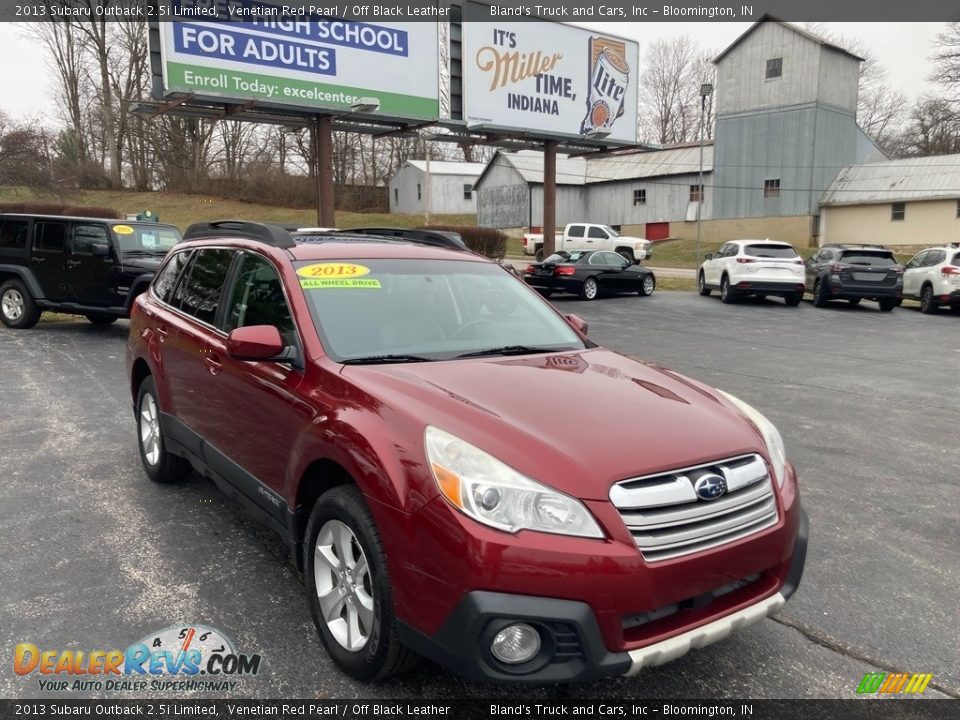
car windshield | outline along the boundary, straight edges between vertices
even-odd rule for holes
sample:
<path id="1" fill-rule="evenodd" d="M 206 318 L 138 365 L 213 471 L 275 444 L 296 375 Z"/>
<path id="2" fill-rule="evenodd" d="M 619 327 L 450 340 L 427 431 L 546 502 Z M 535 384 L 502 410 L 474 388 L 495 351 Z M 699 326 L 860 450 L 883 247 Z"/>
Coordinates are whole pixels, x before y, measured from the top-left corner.
<path id="1" fill-rule="evenodd" d="M 798 257 L 798 254 L 793 247 L 775 244 L 752 244 L 746 246 L 744 251 L 746 255 L 757 257 L 771 258 L 790 259 Z"/>
<path id="2" fill-rule="evenodd" d="M 156 255 L 164 254 L 180 241 L 181 235 L 177 227 L 149 224 L 117 224 L 112 227 L 114 236 L 122 254 L 127 255 L 147 254 Z"/>
<path id="3" fill-rule="evenodd" d="M 500 351 L 505 354 L 583 349 L 587 347 L 577 334 L 533 290 L 495 264 L 458 260 L 379 259 L 299 262 L 296 266 L 300 283 L 309 302 L 318 331 L 329 355 L 338 361 L 371 362 L 445 360 L 480 351 Z"/>
<path id="4" fill-rule="evenodd" d="M 845 263 L 870 266 L 875 267 L 889 267 L 897 265 L 897 263 L 891 252 L 851 251 L 845 251 L 841 257 L 841 261 Z"/>

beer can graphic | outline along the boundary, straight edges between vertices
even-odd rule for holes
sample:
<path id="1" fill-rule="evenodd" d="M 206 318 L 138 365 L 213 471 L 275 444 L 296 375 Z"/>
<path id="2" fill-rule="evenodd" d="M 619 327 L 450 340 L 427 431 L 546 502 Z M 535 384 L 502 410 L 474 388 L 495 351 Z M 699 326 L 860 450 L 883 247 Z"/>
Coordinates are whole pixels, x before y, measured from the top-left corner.
<path id="1" fill-rule="evenodd" d="M 624 105 L 629 77 L 629 67 L 626 60 L 626 44 L 606 38 L 592 37 L 589 42 L 589 51 L 590 85 L 587 95 L 587 113 L 581 124 L 580 134 L 586 134 L 597 131 L 609 132 L 617 118 L 624 114 Z"/>

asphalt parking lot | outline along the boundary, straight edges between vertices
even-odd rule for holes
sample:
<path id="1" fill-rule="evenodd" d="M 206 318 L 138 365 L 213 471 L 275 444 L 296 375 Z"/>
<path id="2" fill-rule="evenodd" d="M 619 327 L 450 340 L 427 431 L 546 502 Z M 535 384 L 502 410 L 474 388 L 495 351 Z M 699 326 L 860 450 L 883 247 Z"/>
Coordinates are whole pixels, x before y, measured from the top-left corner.
<path id="1" fill-rule="evenodd" d="M 617 698 L 851 697 L 864 673 L 879 670 L 934 673 L 928 697 L 960 696 L 960 631 L 957 624 L 960 581 L 960 446 L 960 318 L 944 312 L 934 318 L 906 308 L 880 314 L 872 302 L 817 311 L 807 303 L 792 309 L 775 300 L 729 306 L 688 293 L 659 292 L 648 298 L 619 297 L 589 303 L 557 298 L 556 307 L 587 319 L 593 339 L 617 351 L 646 358 L 733 393 L 758 407 L 777 424 L 800 475 L 802 499 L 811 519 L 811 543 L 803 585 L 780 616 L 640 676 L 585 685 L 517 688 L 470 683 L 428 664 L 397 680 L 369 687 L 336 672 L 322 649 L 307 610 L 306 590 L 278 539 L 251 521 L 203 478 L 172 487 L 150 484 L 140 468 L 123 364 L 126 322 L 96 329 L 84 320 L 41 324 L 31 331 L 0 330 L 0 585 L 0 698 L 44 697 L 35 675 L 21 679 L 12 672 L 14 644 L 27 641 L 48 649 L 121 649 L 152 632 L 173 625 L 200 623 L 221 629 L 244 652 L 263 655 L 261 674 L 245 680 L 231 697 L 302 698 Z"/>

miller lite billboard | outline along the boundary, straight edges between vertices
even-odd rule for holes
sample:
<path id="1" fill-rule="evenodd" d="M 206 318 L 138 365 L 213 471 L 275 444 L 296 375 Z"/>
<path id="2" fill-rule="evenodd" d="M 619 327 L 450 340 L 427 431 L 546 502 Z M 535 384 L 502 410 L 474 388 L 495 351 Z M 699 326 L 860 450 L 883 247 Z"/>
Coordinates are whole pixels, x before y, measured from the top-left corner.
<path id="1" fill-rule="evenodd" d="M 525 20 L 518 22 L 464 22 L 463 27 L 463 51 L 464 115 L 468 127 L 526 131 L 532 135 L 565 137 L 578 136 L 603 137 L 611 141 L 633 143 L 637 141 L 637 82 L 639 49 L 636 42 L 599 32 L 553 22 Z"/>

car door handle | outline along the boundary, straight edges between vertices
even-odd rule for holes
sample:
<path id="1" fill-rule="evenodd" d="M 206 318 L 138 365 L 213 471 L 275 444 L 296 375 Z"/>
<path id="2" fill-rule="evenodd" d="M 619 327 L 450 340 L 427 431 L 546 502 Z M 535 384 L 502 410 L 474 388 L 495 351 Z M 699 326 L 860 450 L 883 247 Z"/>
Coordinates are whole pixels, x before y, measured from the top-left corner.
<path id="1" fill-rule="evenodd" d="M 76 260 L 68 260 L 65 264 L 69 267 L 74 267 L 78 266 L 82 264 L 82 261 Z"/>
<path id="2" fill-rule="evenodd" d="M 46 262 L 46 258 L 40 257 L 33 257 L 35 258 L 31 258 L 31 262 L 36 263 L 41 263 Z"/>
<path id="3" fill-rule="evenodd" d="M 157 333 L 160 337 L 161 342 L 165 340 L 169 333 L 168 329 L 165 325 L 161 325 L 157 327 Z"/>
<path id="4" fill-rule="evenodd" d="M 223 366 L 219 356 L 215 352 L 209 351 L 208 352 L 205 357 L 204 361 L 208 368 L 208 371 L 213 375 L 219 374 Z"/>

